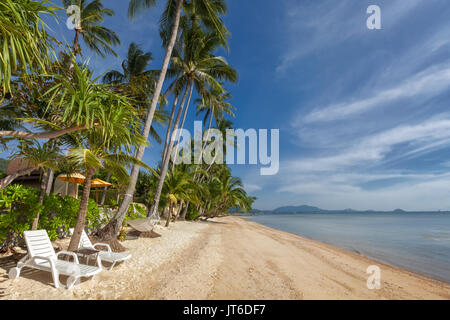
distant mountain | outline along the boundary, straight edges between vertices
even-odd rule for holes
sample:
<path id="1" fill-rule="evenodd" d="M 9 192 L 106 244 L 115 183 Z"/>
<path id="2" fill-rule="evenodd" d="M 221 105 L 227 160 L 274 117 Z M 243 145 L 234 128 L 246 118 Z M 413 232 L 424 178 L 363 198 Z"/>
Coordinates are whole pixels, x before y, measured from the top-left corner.
<path id="1" fill-rule="evenodd" d="M 300 205 L 302 206 L 287 206 L 278 208 L 274 210 L 273 211 L 273 212 L 278 213 L 284 213 L 288 212 L 297 213 L 309 213 L 322 212 L 327 211 L 317 207 L 305 205 Z"/>
<path id="2" fill-rule="evenodd" d="M 362 211 L 356 210 L 349 208 L 342 210 L 330 210 L 322 209 L 317 207 L 305 205 L 298 206 L 285 206 L 272 210 L 262 210 L 254 209 L 249 212 L 255 214 L 266 214 L 270 213 L 285 214 L 308 213 L 384 213 L 407 213 L 407 211 L 400 209 L 396 209 L 392 211 L 386 211 L 366 210 Z"/>

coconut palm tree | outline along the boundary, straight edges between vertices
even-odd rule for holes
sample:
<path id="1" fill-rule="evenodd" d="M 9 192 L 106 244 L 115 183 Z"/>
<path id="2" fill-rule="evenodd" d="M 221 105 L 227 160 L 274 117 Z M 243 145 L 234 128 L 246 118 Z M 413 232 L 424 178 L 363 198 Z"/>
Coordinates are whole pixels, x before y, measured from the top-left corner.
<path id="1" fill-rule="evenodd" d="M 88 3 L 86 0 L 63 0 L 63 4 L 66 9 L 72 5 L 77 5 L 80 9 L 80 24 L 74 28 L 75 34 L 73 44 L 73 51 L 75 55 L 80 54 L 81 56 L 80 35 L 81 36 L 88 48 L 89 48 L 104 58 L 108 53 L 117 56 L 117 55 L 111 47 L 120 44 L 119 38 L 115 32 L 105 27 L 101 26 L 106 16 L 112 16 L 115 14 L 113 10 L 105 8 L 104 7 L 101 0 L 94 0 Z"/>
<path id="2" fill-rule="evenodd" d="M 183 54 L 176 48 L 172 62 L 171 73 L 180 74 L 173 84 L 176 86 L 185 83 L 185 93 L 179 109 L 173 130 L 174 133 L 179 128 L 180 118 L 183 108 L 185 113 L 183 123 L 186 117 L 186 113 L 188 109 L 193 86 L 200 93 L 206 94 L 208 86 L 214 92 L 223 91 L 222 87 L 218 80 L 237 81 L 237 72 L 231 67 L 226 62 L 223 58 L 214 56 L 211 51 L 215 50 L 220 43 L 218 38 L 214 33 L 207 34 L 203 33 L 199 28 L 195 27 L 191 30 L 183 30 L 179 45 L 183 49 Z M 174 139 L 170 139 L 169 145 L 163 157 L 162 163 L 160 181 L 155 196 L 153 208 L 153 213 L 157 211 L 160 196 L 163 186 L 174 144 Z M 189 91 L 191 91 L 185 107 L 184 102 Z M 225 110 L 226 103 L 222 101 L 221 110 Z"/>
<path id="3" fill-rule="evenodd" d="M 199 94 L 204 95 L 208 94 L 208 88 L 214 92 L 222 92 L 223 90 L 220 81 L 229 81 L 235 83 L 238 77 L 237 73 L 226 61 L 223 57 L 212 54 L 220 45 L 220 38 L 214 33 L 205 34 L 199 27 L 194 24 L 186 30 L 182 28 L 182 32 L 179 44 L 174 50 L 171 67 L 169 74 L 177 75 L 177 79 L 173 82 L 180 84 L 190 82 L 190 92 L 188 101 L 184 111 L 183 119 L 180 128 L 183 129 L 189 107 L 193 88 L 194 86 Z"/>
<path id="4" fill-rule="evenodd" d="M 134 81 L 141 83 L 155 79 L 155 72 L 147 69 L 151 61 L 153 61 L 153 57 L 151 52 L 143 52 L 139 45 L 133 42 L 129 46 L 127 57 L 122 63 L 122 71 L 114 70 L 107 72 L 103 78 L 103 82 L 110 84 L 130 84 Z"/>
<path id="5" fill-rule="evenodd" d="M 171 170 L 167 173 L 167 177 L 164 181 L 163 191 L 162 192 L 164 200 L 168 204 L 169 208 L 165 226 L 168 227 L 173 213 L 174 208 L 179 201 L 181 206 L 181 201 L 191 199 L 193 198 L 188 195 L 192 193 L 193 186 L 191 177 L 186 171 L 180 170 L 174 169 L 176 170 Z"/>
<path id="6" fill-rule="evenodd" d="M 166 51 L 156 87 L 152 99 L 144 127 L 142 132 L 142 136 L 147 139 L 149 135 L 150 129 L 166 76 L 175 43 L 177 39 L 179 26 L 184 4 L 188 4 L 187 0 L 167 0 L 165 9 L 162 16 L 160 29 Z M 223 42 L 226 43 L 226 34 L 224 34 L 224 26 L 219 16 L 227 11 L 223 0 L 191 0 L 190 2 L 194 2 L 198 3 L 198 19 L 208 28 L 216 29 L 218 33 L 222 34 Z M 105 238 L 111 238 L 118 234 L 129 206 L 132 200 L 140 168 L 137 166 L 133 166 L 130 180 L 125 197 L 114 220 L 114 225 L 109 233 Z M 134 17 L 138 9 L 146 9 L 154 5 L 155 1 L 143 0 L 132 0 L 130 3 L 129 16 Z M 141 146 L 136 154 L 137 159 L 142 160 L 145 150 L 145 146 Z"/>

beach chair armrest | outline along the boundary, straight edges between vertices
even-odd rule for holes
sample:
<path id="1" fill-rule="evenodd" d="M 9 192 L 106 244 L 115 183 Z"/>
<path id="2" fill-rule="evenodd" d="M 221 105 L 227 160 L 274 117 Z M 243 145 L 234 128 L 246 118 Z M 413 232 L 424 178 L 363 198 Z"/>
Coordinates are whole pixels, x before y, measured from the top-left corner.
<path id="1" fill-rule="evenodd" d="M 37 256 L 33 256 L 29 261 L 28 263 L 33 263 L 37 260 L 44 260 L 48 261 L 51 267 L 51 269 L 55 269 L 55 264 L 54 260 L 48 257 Z M 26 262 L 25 264 L 27 264 Z"/>
<path id="2" fill-rule="evenodd" d="M 74 262 L 77 264 L 79 264 L 78 256 L 75 254 L 77 253 L 65 251 L 61 251 L 56 254 L 57 258 L 59 258 L 59 256 L 63 254 L 66 255 L 72 256 L 74 258 Z"/>
<path id="3" fill-rule="evenodd" d="M 111 247 L 110 248 L 109 244 L 103 243 L 97 243 L 92 246 L 96 249 L 97 249 L 96 246 L 102 246 L 106 247 L 108 252 L 112 252 Z M 100 250 L 103 251 L 105 250 Z"/>

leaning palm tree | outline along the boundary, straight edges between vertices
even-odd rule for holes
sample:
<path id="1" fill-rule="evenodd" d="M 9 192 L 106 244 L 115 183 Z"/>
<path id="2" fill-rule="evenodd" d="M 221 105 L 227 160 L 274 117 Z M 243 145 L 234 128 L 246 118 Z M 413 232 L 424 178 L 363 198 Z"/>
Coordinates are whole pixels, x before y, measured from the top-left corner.
<path id="1" fill-rule="evenodd" d="M 172 72 L 180 74 L 174 83 L 179 86 L 185 83 L 185 91 L 172 132 L 176 132 L 180 125 L 180 117 L 184 107 L 185 114 L 182 125 L 183 127 L 186 116 L 193 87 L 195 87 L 200 94 L 206 94 L 210 87 L 212 92 L 223 92 L 222 86 L 219 81 L 222 80 L 237 82 L 237 72 L 221 57 L 214 56 L 211 52 L 217 48 L 220 43 L 219 39 L 215 33 L 204 34 L 199 28 L 194 26 L 192 29 L 184 30 L 179 45 L 184 52 L 174 51 L 174 56 L 172 60 Z M 159 199 L 164 182 L 165 177 L 174 145 L 174 139 L 170 139 L 167 149 L 164 153 L 162 163 L 160 181 L 155 195 L 153 213 L 158 210 Z M 211 104 L 219 106 L 215 109 L 223 111 L 229 111 L 232 106 L 223 101 L 229 96 L 221 96 L 221 94 L 217 93 L 217 99 Z M 184 102 L 189 91 L 189 98 L 185 107 Z M 219 98 L 223 98 L 219 104 Z"/>
<path id="2" fill-rule="evenodd" d="M 135 134 L 138 130 L 139 126 L 139 121 L 137 121 L 136 112 L 130 105 L 122 104 L 116 104 L 110 100 L 104 100 L 103 107 L 105 111 L 105 118 L 101 120 L 107 122 L 107 126 L 97 127 L 79 133 L 81 139 L 79 139 L 80 145 L 76 148 L 70 149 L 68 157 L 81 168 L 86 178 L 84 184 L 77 222 L 69 247 L 70 251 L 77 250 L 81 235 L 85 226 L 87 209 L 91 186 L 92 178 L 100 168 L 108 172 L 110 172 L 122 182 L 128 181 L 128 175 L 125 166 L 132 164 L 138 164 L 143 167 L 150 169 L 146 164 L 129 155 L 132 151 L 132 146 L 145 142 L 143 138 Z"/>
<path id="3" fill-rule="evenodd" d="M 219 81 L 229 81 L 235 83 L 238 77 L 236 70 L 229 65 L 223 57 L 212 54 L 221 44 L 220 39 L 216 33 L 204 33 L 197 25 L 193 24 L 183 29 L 179 44 L 175 49 L 173 55 L 171 68 L 168 72 L 178 76 L 174 82 L 179 86 L 185 83 L 190 84 L 187 87 L 190 91 L 183 118 L 180 128 L 183 129 L 190 103 L 193 87 L 195 87 L 197 92 L 203 96 L 207 94 L 209 89 L 214 92 L 223 92 L 222 86 Z M 177 140 L 180 140 L 178 135 Z"/>
<path id="4" fill-rule="evenodd" d="M 185 0 L 168 0 L 161 21 L 161 34 L 170 34 L 170 36 L 163 36 L 163 43 L 166 49 L 165 55 L 155 90 L 152 99 L 143 130 L 141 135 L 147 139 L 149 134 L 153 119 L 160 96 L 167 72 L 175 43 L 177 39 L 179 26 L 183 8 L 183 4 L 188 2 Z M 198 3 L 199 21 L 203 21 L 203 24 L 208 28 L 217 30 L 222 36 L 224 44 L 226 41 L 226 36 L 224 33 L 224 25 L 218 16 L 226 12 L 226 7 L 223 0 L 191 0 L 190 4 L 194 2 Z M 139 172 L 139 166 L 133 166 L 129 184 L 124 199 L 114 220 L 114 226 L 110 226 L 111 231 L 107 236 L 105 233 L 105 238 L 111 238 L 117 235 L 120 231 L 121 227 L 129 206 L 132 201 Z M 156 1 L 152 0 L 131 0 L 129 8 L 129 16 L 133 18 L 139 9 L 143 10 L 152 7 Z M 145 150 L 145 146 L 141 146 L 136 153 L 136 158 L 142 160 Z"/>
<path id="5" fill-rule="evenodd" d="M 117 55 L 111 47 L 120 44 L 119 38 L 115 32 L 105 27 L 101 26 L 106 16 L 114 16 L 114 11 L 110 9 L 104 8 L 101 0 L 94 0 L 88 4 L 86 0 L 63 0 L 63 4 L 66 9 L 70 6 L 75 5 L 80 8 L 80 24 L 75 26 L 75 34 L 73 44 L 73 50 L 75 55 L 80 54 L 81 56 L 80 35 L 89 48 L 104 58 L 108 54 Z"/>

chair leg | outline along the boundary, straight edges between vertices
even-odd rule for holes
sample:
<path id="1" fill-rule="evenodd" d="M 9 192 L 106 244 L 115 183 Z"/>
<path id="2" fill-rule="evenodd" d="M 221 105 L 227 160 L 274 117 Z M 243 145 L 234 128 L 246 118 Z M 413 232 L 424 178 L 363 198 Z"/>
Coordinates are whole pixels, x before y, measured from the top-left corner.
<path id="1" fill-rule="evenodd" d="M 97 257 L 97 265 L 98 267 L 103 269 L 104 268 L 101 262 L 101 261 L 100 257 Z"/>
<path id="2" fill-rule="evenodd" d="M 52 277 L 54 282 L 55 288 L 59 288 L 60 287 L 59 274 L 57 270 L 52 270 L 51 273 L 52 273 Z"/>
<path id="3" fill-rule="evenodd" d="M 110 267 L 109 266 L 108 270 L 112 270 L 112 269 L 116 263 L 116 261 L 114 261 Z"/>

